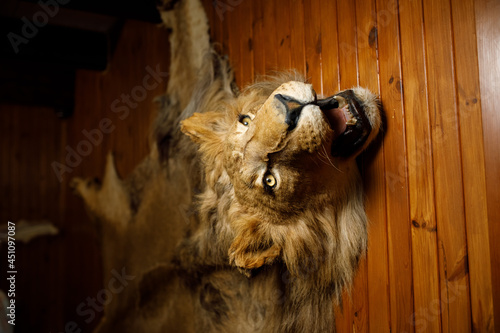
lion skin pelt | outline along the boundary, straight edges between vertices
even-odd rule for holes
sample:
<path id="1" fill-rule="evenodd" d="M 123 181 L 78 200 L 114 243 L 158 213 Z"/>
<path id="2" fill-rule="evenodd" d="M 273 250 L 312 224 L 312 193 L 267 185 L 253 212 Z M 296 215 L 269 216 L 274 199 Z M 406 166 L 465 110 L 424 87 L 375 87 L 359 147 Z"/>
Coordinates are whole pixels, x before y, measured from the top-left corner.
<path id="1" fill-rule="evenodd" d="M 165 95 L 158 98 L 159 113 L 154 125 L 151 154 L 124 180 L 120 179 L 115 169 L 112 154 L 109 154 L 102 183 L 77 178 L 73 180 L 72 185 L 85 202 L 88 211 L 101 233 L 103 258 L 104 282 L 106 287 L 120 275 L 125 284 L 104 307 L 104 315 L 95 332 L 330 332 L 334 330 L 333 304 L 339 302 L 342 287 L 350 283 L 360 255 L 366 247 L 366 240 L 355 244 L 356 250 L 342 258 L 315 258 L 309 263 L 302 263 L 302 271 L 291 274 L 281 262 L 262 268 L 248 277 L 229 264 L 227 252 L 234 234 L 218 221 L 226 208 L 221 204 L 224 188 L 207 189 L 206 175 L 197 152 L 197 146 L 179 130 L 180 122 L 194 113 L 220 109 L 220 105 L 231 102 L 238 93 L 233 81 L 232 71 L 226 60 L 214 52 L 209 41 L 207 17 L 199 0 L 182 0 L 163 4 L 159 9 L 165 26 L 170 29 L 171 59 L 168 87 Z M 328 285 L 319 282 L 318 265 L 331 265 L 338 259 L 343 260 L 336 273 L 336 282 Z M 353 181 L 349 202 L 358 211 L 363 211 L 362 197 L 358 181 Z M 253 88 L 272 90 L 289 77 L 285 76 L 272 82 L 258 84 Z"/>

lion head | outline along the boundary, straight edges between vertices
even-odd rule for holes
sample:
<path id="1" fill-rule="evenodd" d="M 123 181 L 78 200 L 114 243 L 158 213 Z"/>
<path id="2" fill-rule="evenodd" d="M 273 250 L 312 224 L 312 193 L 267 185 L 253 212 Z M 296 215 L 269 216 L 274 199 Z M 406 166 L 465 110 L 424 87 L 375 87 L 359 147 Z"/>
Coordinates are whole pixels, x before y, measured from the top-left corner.
<path id="1" fill-rule="evenodd" d="M 297 274 L 304 265 L 311 265 L 311 261 L 321 261 L 322 266 L 336 266 L 335 270 L 317 268 L 317 281 L 349 280 L 353 269 L 346 270 L 343 264 L 327 265 L 329 261 L 354 266 L 366 247 L 366 219 L 363 207 L 360 183 L 355 158 L 373 139 L 379 130 L 381 121 L 379 106 L 376 97 L 366 89 L 356 88 L 340 92 L 328 98 L 319 98 L 311 85 L 301 80 L 290 80 L 289 76 L 257 83 L 248 87 L 238 97 L 215 110 L 195 114 L 182 123 L 182 131 L 198 143 L 204 165 L 207 189 L 203 200 L 219 212 L 217 222 L 228 246 L 227 253 L 229 261 L 248 274 L 254 269 L 281 260 L 291 272 Z"/>

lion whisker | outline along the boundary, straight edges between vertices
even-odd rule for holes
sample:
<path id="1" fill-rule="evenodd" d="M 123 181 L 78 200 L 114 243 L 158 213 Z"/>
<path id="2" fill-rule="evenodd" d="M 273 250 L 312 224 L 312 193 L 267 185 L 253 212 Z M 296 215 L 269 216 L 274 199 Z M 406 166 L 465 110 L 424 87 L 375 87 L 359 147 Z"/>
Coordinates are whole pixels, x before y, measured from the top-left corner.
<path id="1" fill-rule="evenodd" d="M 342 173 L 344 171 L 342 171 L 336 166 L 335 166 L 333 162 L 328 155 L 328 153 L 324 145 L 323 143 L 322 148 L 322 153 L 324 154 L 321 154 L 321 150 L 319 156 L 324 156 L 328 162 L 329 163 L 325 162 L 322 158 L 321 160 L 328 165 L 330 165 L 338 171 Z"/>

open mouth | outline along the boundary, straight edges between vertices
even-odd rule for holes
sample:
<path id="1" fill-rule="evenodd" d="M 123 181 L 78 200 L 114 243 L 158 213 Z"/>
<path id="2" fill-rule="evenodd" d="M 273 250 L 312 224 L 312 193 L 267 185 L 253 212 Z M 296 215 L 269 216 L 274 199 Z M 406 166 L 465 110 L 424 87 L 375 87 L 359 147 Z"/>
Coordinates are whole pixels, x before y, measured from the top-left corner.
<path id="1" fill-rule="evenodd" d="M 323 112 L 334 133 L 334 137 L 331 150 L 333 156 L 347 157 L 352 155 L 362 148 L 371 132 L 372 128 L 367 118 L 363 108 L 352 90 L 346 90 L 335 95 L 317 101 L 316 103 Z"/>

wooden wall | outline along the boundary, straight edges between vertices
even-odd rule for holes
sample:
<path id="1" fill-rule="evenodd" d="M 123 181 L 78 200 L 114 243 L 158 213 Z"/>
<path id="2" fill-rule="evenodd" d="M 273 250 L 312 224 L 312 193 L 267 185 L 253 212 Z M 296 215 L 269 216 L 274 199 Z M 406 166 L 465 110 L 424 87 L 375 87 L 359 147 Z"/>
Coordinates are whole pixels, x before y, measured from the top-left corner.
<path id="1" fill-rule="evenodd" d="M 500 85 L 499 2 L 482 0 L 362 0 L 230 0 L 208 1 L 204 2 L 209 13 L 212 36 L 234 65 L 237 83 L 245 85 L 258 75 L 275 70 L 294 68 L 306 76 L 318 92 L 327 95 L 357 85 L 365 86 L 380 94 L 385 112 L 385 126 L 382 142 L 378 142 L 360 159 L 367 193 L 367 208 L 371 223 L 368 255 L 362 263 L 350 297 L 346 297 L 343 311 L 337 310 L 338 332 L 493 332 L 495 322 L 500 327 L 500 303 L 499 246 L 496 240 L 500 230 L 499 169 L 500 117 L 496 107 L 500 101 L 495 95 Z"/>
<path id="2" fill-rule="evenodd" d="M 69 187 L 69 182 L 73 176 L 102 178 L 107 151 L 114 151 L 119 174 L 125 177 L 149 152 L 149 138 L 151 123 L 157 111 L 152 100 L 166 90 L 167 78 L 161 78 L 156 82 L 150 79 L 144 84 L 144 78 L 149 75 L 148 68 L 165 72 L 169 69 L 169 48 L 167 31 L 154 25 L 132 21 L 126 23 L 111 63 L 105 72 L 79 71 L 76 78 L 76 96 L 74 116 L 65 120 L 58 119 L 53 109 L 0 104 L 0 139 L 1 155 L 0 184 L 2 188 L 2 197 L 0 201 L 0 223 L 17 222 L 22 219 L 35 220 L 48 219 L 60 229 L 60 235 L 35 240 L 25 245 L 17 243 L 17 264 L 18 268 L 16 301 L 17 307 L 16 332 L 58 332 L 92 332 L 102 314 L 97 296 L 103 288 L 100 245 L 96 229 L 86 214 L 82 200 L 74 195 Z M 95 132 L 103 119 L 110 119 L 104 129 L 113 129 L 107 133 L 102 132 L 102 142 L 95 136 L 94 140 L 99 143 L 85 146 L 89 140 L 82 131 Z M 6 290 L 4 271 L 7 254 L 3 245 L 0 252 L 1 258 L 0 288 Z M 84 151 L 79 162 L 73 156 L 72 165 L 66 162 L 68 148 L 77 151 Z M 61 172 L 61 183 L 52 166 L 53 161 L 70 167 L 71 171 Z M 89 318 L 88 310 L 93 308 L 92 302 L 96 302 L 95 318 L 86 322 Z M 129 95 L 130 106 L 125 102 Z M 126 115 L 124 105 L 130 111 Z"/>
<path id="3" fill-rule="evenodd" d="M 383 135 L 360 159 L 367 195 L 366 204 L 371 223 L 368 255 L 362 263 L 350 297 L 346 296 L 343 311 L 336 309 L 338 332 L 493 332 L 500 324 L 500 233 L 500 114 L 497 110 L 500 101 L 496 94 L 500 89 L 500 2 L 496 0 L 399 0 L 332 0 L 204 0 L 210 21 L 212 37 L 221 51 L 229 55 L 240 86 L 249 83 L 256 76 L 273 70 L 294 68 L 308 77 L 318 92 L 327 95 L 357 85 L 365 86 L 380 94 L 385 110 L 385 127 Z M 150 124 L 156 110 L 151 100 L 165 90 L 167 82 L 160 82 L 125 116 L 115 108 L 124 105 L 122 94 L 131 95 L 135 88 L 143 86 L 147 66 L 164 71 L 169 67 L 167 32 L 147 24 L 128 21 L 108 70 L 103 73 L 82 71 L 77 74 L 75 115 L 67 120 L 58 120 L 51 109 L 0 105 L 1 188 L 0 223 L 30 219 L 50 219 L 62 230 L 59 236 L 36 240 L 27 245 L 18 244 L 18 332 L 64 332 L 66 325 L 73 320 L 83 332 L 90 332 L 99 317 L 88 323 L 75 310 L 102 289 L 99 241 L 93 225 L 86 216 L 82 203 L 67 187 L 72 176 L 102 176 L 105 156 L 110 149 L 115 152 L 118 171 L 125 177 L 147 153 Z M 65 173 L 61 184 L 50 166 L 53 161 L 65 163 L 67 145 L 74 150 L 86 138 L 81 131 L 96 129 L 103 118 L 108 118 L 114 127 L 70 173 Z M 6 253 L 0 250 L 3 270 Z"/>
<path id="4" fill-rule="evenodd" d="M 17 223 L 22 219 L 31 220 L 48 220 L 60 226 L 63 212 L 61 201 L 64 196 L 63 190 L 50 166 L 51 162 L 60 158 L 60 141 L 64 130 L 53 109 L 6 105 L 0 105 L 0 154 L 1 158 L 0 175 L 1 196 L 0 205 L 0 219 L 2 226 L 9 221 Z M 38 327 L 47 333 L 49 329 L 49 320 L 59 323 L 63 321 L 64 298 L 63 285 L 65 280 L 63 262 L 65 240 L 61 236 L 36 239 L 28 244 L 16 243 L 16 268 L 18 273 L 16 280 L 16 332 L 36 332 Z M 1 243 L 0 288 L 6 293 L 9 288 L 6 282 L 7 260 L 7 248 Z M 82 286 L 84 291 L 88 286 Z"/>

